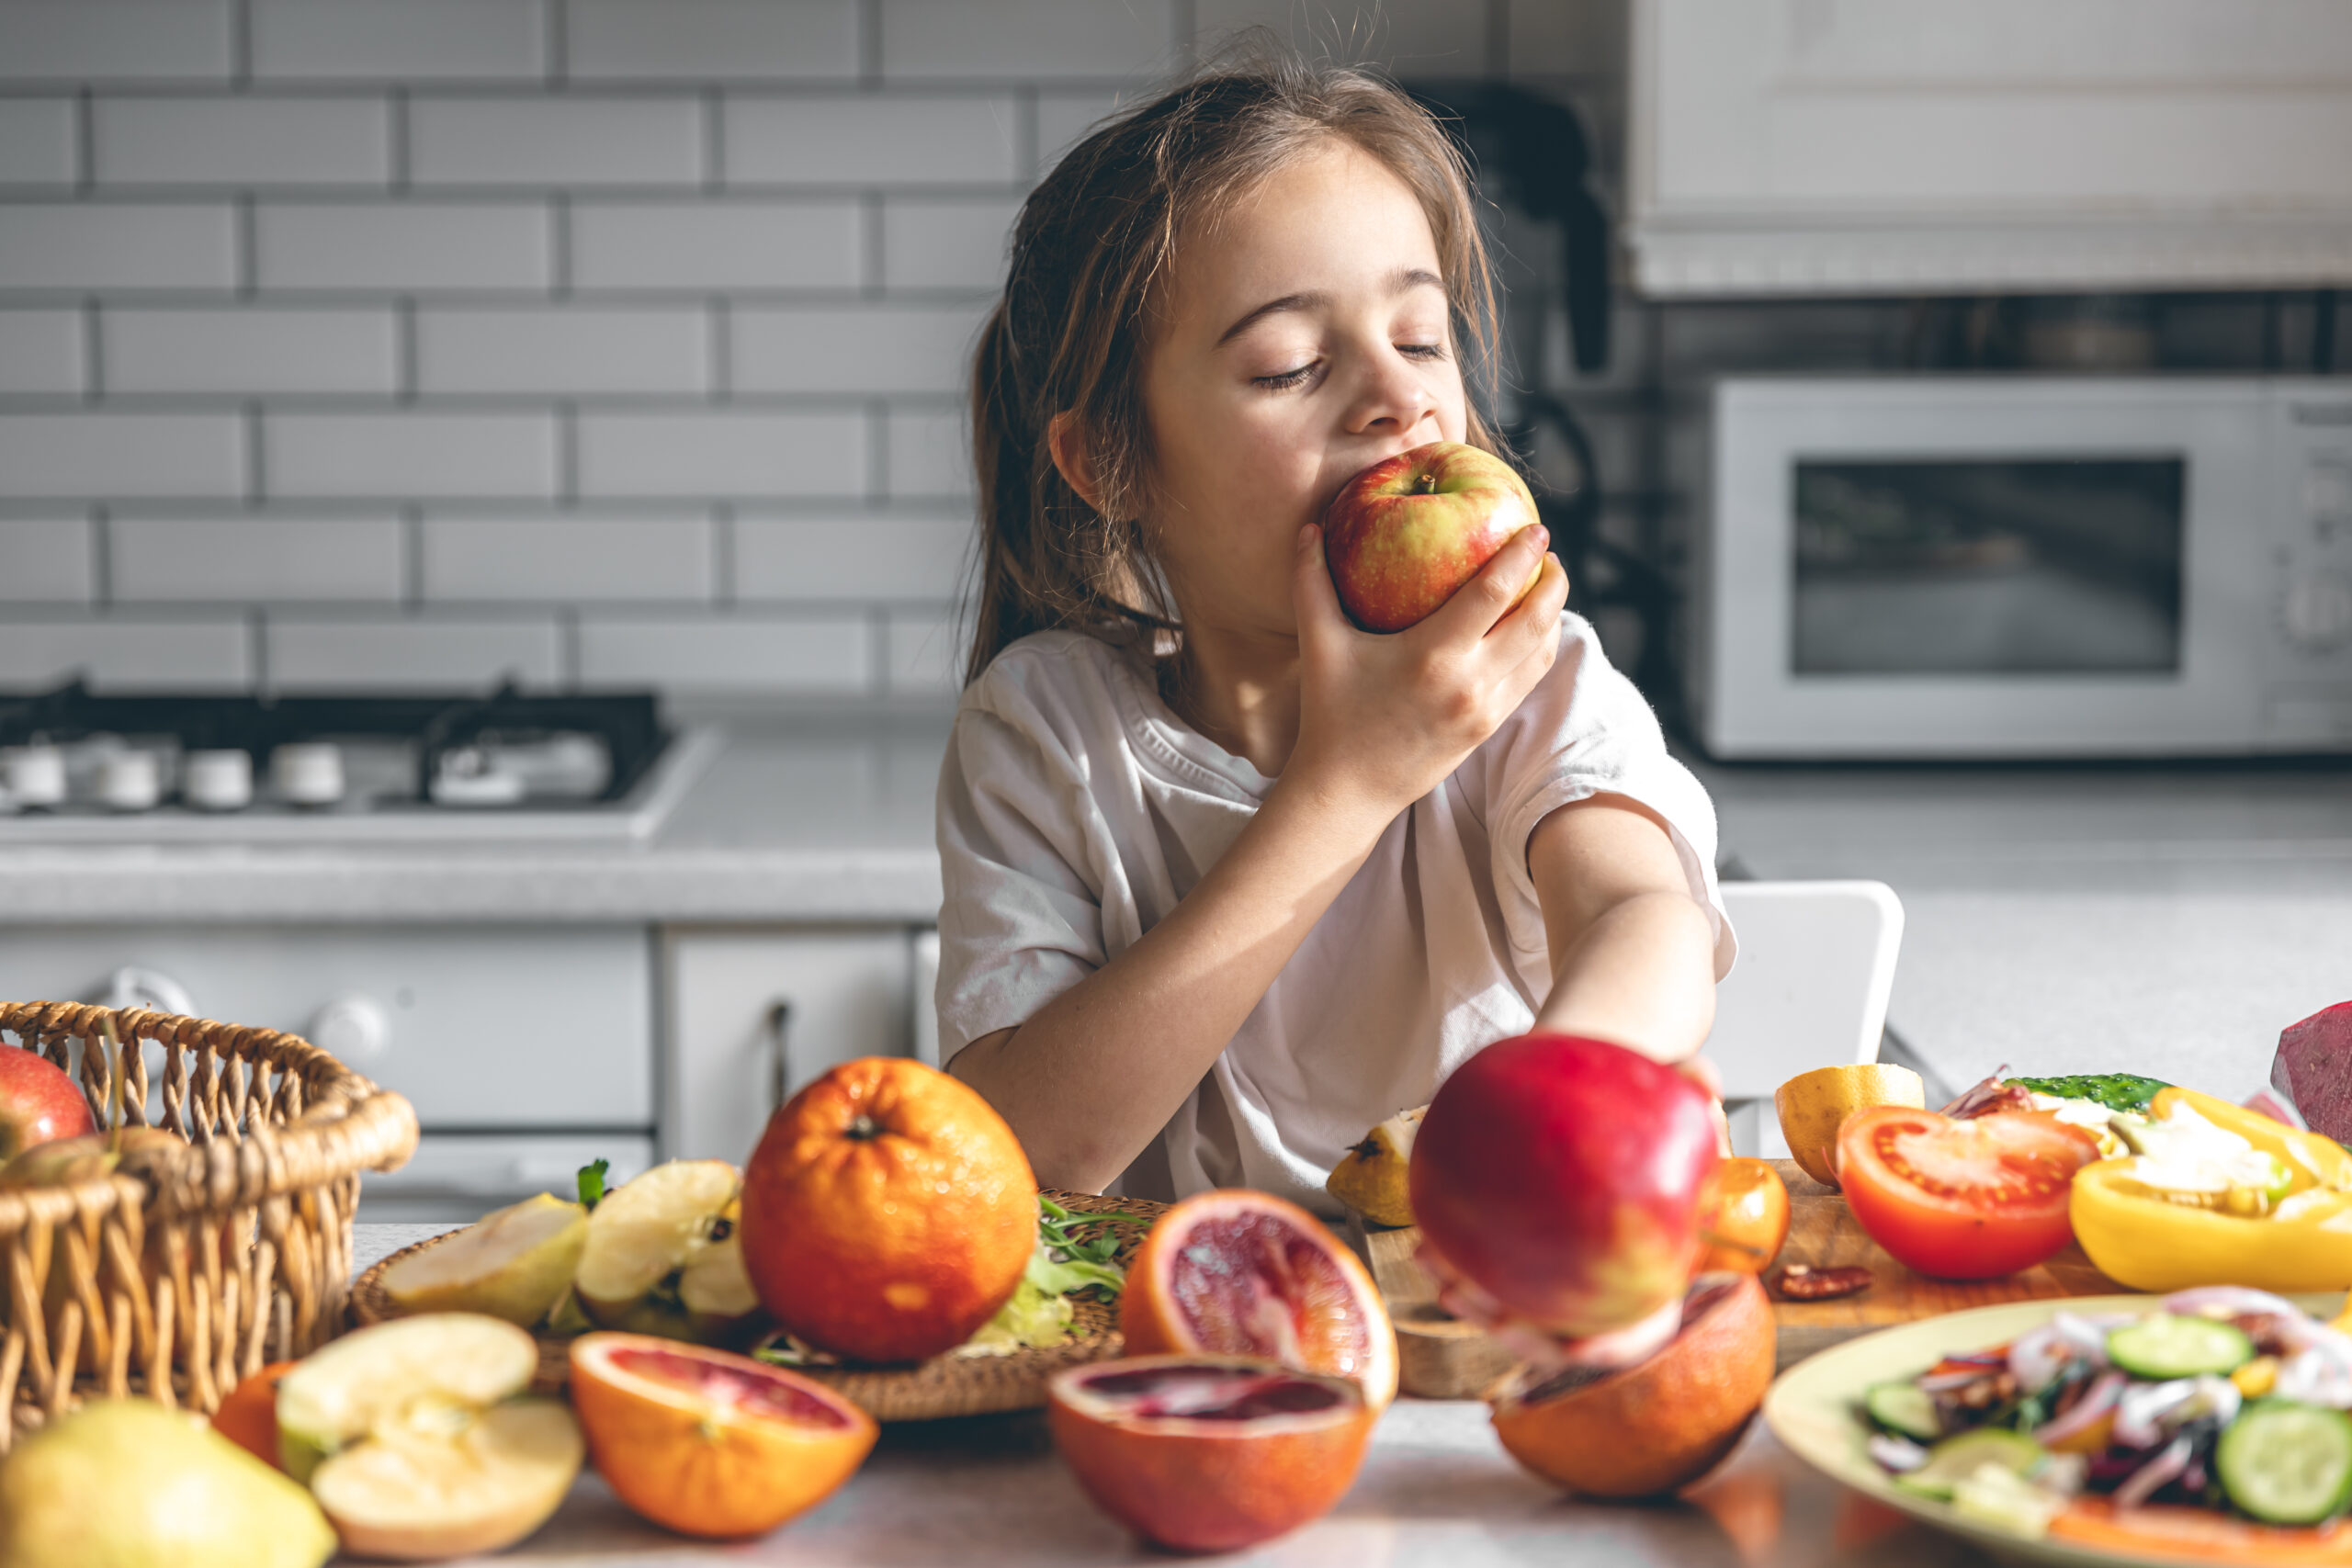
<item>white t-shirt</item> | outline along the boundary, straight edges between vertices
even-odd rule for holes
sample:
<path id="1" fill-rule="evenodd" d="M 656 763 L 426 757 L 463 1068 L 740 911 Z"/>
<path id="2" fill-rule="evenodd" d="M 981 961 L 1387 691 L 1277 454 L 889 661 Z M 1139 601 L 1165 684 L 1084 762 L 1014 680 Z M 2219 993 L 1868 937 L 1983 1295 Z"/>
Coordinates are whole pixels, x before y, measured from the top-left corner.
<path id="1" fill-rule="evenodd" d="M 1444 781 L 1392 823 L 1193 1091 L 1118 1185 L 1128 1195 L 1167 1200 L 1214 1187 L 1254 1187 L 1335 1214 L 1321 1182 L 1350 1145 L 1396 1111 L 1426 1103 L 1446 1074 L 1483 1045 L 1526 1032 L 1551 984 L 1546 933 L 1526 859 L 1532 831 L 1552 809 L 1600 792 L 1624 795 L 1668 823 L 1691 893 L 1713 916 L 1717 977 L 1728 969 L 1736 946 L 1714 885 L 1715 819 L 1704 788 L 1666 750 L 1656 717 L 1628 681 L 1608 664 L 1588 623 L 1566 615 L 1556 663 L 1515 713 Z M 1003 650 L 963 696 L 944 764 L 937 809 L 944 886 L 937 998 L 943 1060 L 990 1032 L 1021 1024 L 1164 919 L 1241 832 L 1272 784 L 1253 766 L 1189 728 L 1166 705 L 1141 659 L 1078 632 L 1030 635 Z"/>

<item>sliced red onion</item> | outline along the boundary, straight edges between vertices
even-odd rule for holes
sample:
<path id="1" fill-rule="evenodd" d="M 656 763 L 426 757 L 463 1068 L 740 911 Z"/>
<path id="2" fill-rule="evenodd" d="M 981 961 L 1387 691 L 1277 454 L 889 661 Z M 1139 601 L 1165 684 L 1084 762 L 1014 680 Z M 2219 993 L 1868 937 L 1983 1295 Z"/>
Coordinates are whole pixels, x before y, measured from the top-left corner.
<path id="1" fill-rule="evenodd" d="M 2053 1321 L 2021 1336 L 2008 1349 L 2006 1364 L 2025 1393 L 2038 1393 L 2051 1385 L 2070 1362 L 2078 1358 Z"/>
<path id="2" fill-rule="evenodd" d="M 1998 1375 L 2003 1369 L 2000 1363 L 1996 1363 L 1939 1373 L 1924 1374 L 1916 1380 L 1919 1389 L 1931 1393 L 1950 1392 L 1967 1387 Z"/>
<path id="3" fill-rule="evenodd" d="M 2154 1448 L 2164 1437 L 2160 1419 L 2186 1404 L 2199 1393 L 2198 1379 L 2180 1379 L 2160 1383 L 2129 1385 L 2118 1403 L 2113 1441 L 2126 1449 Z"/>
<path id="4" fill-rule="evenodd" d="M 2188 1470 L 2193 1456 L 2194 1445 L 2187 1437 L 2175 1438 L 2154 1459 L 2135 1472 L 2119 1486 L 2112 1497 L 2117 1507 L 2132 1507 L 2143 1503 L 2165 1485 L 2178 1478 Z"/>
<path id="5" fill-rule="evenodd" d="M 2049 1327 L 2075 1356 L 2103 1367 L 2107 1365 L 2106 1340 L 2110 1329 L 2132 1320 L 2126 1314 L 2106 1314 L 2106 1318 L 2083 1316 L 2062 1311 L 2053 1314 Z"/>
<path id="6" fill-rule="evenodd" d="M 1921 1467 L 1928 1461 L 1929 1453 L 1926 1448 L 1908 1439 L 1884 1433 L 1871 1435 L 1866 1446 L 1869 1455 L 1884 1469 L 1894 1473 L 1906 1473 Z"/>
<path id="7" fill-rule="evenodd" d="M 2245 1287 L 2222 1285 L 2193 1288 L 2175 1292 L 2164 1298 L 2162 1304 L 2165 1311 L 2183 1315 L 2212 1315 L 2226 1316 L 2278 1314 L 2309 1321 L 2307 1314 L 2290 1302 L 2276 1294 Z"/>
<path id="8" fill-rule="evenodd" d="M 2036 1441 L 2046 1447 L 2085 1432 L 2115 1409 L 2128 1383 L 2123 1374 L 2111 1369 L 2098 1375 L 2068 1412 L 2037 1428 L 2032 1435 Z"/>
<path id="9" fill-rule="evenodd" d="M 2294 1353 L 2280 1365 L 2273 1392 L 2280 1398 L 2338 1409 L 2352 1409 L 2352 1368 L 2336 1359 L 2321 1347 L 2316 1345 Z"/>

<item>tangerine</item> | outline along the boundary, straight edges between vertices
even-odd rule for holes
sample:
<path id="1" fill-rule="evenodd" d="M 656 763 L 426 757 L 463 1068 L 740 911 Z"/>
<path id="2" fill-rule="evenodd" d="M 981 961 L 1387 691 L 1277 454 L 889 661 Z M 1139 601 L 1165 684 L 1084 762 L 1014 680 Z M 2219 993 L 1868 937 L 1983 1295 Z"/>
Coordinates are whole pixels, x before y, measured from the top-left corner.
<path id="1" fill-rule="evenodd" d="M 686 1535 L 731 1539 L 763 1534 L 824 1501 L 856 1471 L 876 1441 L 878 1428 L 870 1416 L 835 1393 L 788 1371 L 729 1352 L 646 1335 L 594 1332 L 573 1342 L 570 1354 L 571 1398 L 597 1469 L 626 1506 L 656 1523 Z"/>
<path id="2" fill-rule="evenodd" d="M 1586 1368 L 1555 1372 L 1522 1368 L 1494 1403 L 1492 1422 L 1504 1447 L 1524 1468 L 1571 1491 L 1595 1497 L 1627 1498 L 1668 1494 L 1700 1478 L 1729 1453 L 1764 1396 L 1774 1372 L 1776 1337 L 1770 1302 L 1754 1275 L 1714 1275 L 1699 1280 L 1685 1296 L 1681 1329 L 1658 1353 L 1631 1368 L 1595 1376 Z"/>
<path id="3" fill-rule="evenodd" d="M 1778 1255 L 1791 1227 L 1791 1204 L 1785 1183 L 1768 1161 L 1742 1156 L 1724 1158 L 1703 1191 L 1701 1202 L 1701 1231 L 1705 1246 L 1695 1271 L 1759 1273 Z"/>
<path id="4" fill-rule="evenodd" d="M 812 1345 L 848 1358 L 873 1362 L 920 1360 L 960 1345 L 991 1317 L 1014 1292 L 1036 1243 L 1037 1185 L 1019 1142 L 999 1113 L 969 1086 L 910 1058 L 868 1057 L 839 1065 L 798 1091 L 772 1115 L 744 1173 L 741 1212 L 742 1262 L 761 1302 L 782 1326 Z"/>
<path id="5" fill-rule="evenodd" d="M 1301 1372 L 1262 1358 L 1182 1354 L 1098 1362 L 1059 1371 L 1048 1382 L 1048 1427 L 1058 1448 L 1094 1502 L 1149 1541 L 1181 1551 L 1230 1551 L 1280 1535 L 1328 1512 L 1354 1482 L 1378 1414 L 1353 1380 Z"/>
<path id="6" fill-rule="evenodd" d="M 269 1363 L 240 1382 L 221 1402 L 209 1419 L 213 1429 L 276 1468 L 281 1468 L 276 1403 L 277 1382 L 299 1363 L 290 1360 Z"/>
<path id="7" fill-rule="evenodd" d="M 1119 1309 L 1125 1348 L 1136 1355 L 1201 1351 L 1266 1358 L 1297 1370 L 1356 1379 L 1374 1410 L 1385 1407 L 1397 1391 L 1398 1361 L 1393 1325 L 1377 1290 L 1358 1258 L 1308 1212 L 1278 1197 L 1251 1190 L 1220 1189 L 1182 1199 L 1154 1223 L 1129 1269 Z"/>

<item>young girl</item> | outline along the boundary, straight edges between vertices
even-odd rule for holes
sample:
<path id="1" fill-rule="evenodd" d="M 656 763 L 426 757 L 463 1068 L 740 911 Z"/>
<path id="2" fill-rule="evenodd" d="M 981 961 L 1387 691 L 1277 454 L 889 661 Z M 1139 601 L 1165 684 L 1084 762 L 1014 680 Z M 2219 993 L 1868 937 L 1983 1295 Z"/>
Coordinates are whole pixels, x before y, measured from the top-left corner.
<path id="1" fill-rule="evenodd" d="M 972 400 L 984 545 L 978 626 L 938 798 L 944 884 L 939 1001 L 943 1056 L 1007 1117 L 1045 1185 L 1169 1199 L 1216 1186 L 1254 1186 L 1331 1214 L 1323 1178 L 1370 1125 L 1430 1099 L 1448 1072 L 1485 1044 L 1536 1028 L 1596 1035 L 1673 1062 L 1699 1049 L 1734 945 L 1714 892 L 1713 808 L 1583 621 L 1563 614 L 1567 584 L 1540 527 L 1527 528 L 1431 617 L 1396 636 L 1359 632 L 1339 608 L 1316 523 L 1342 483 L 1376 460 L 1436 439 L 1497 445 L 1465 392 L 1463 353 L 1491 348 L 1493 302 L 1465 171 L 1448 139 L 1408 97 L 1363 73 L 1281 65 L 1210 74 L 1122 118 L 1078 145 L 1030 197 L 1018 220 L 1006 290 L 978 345 Z"/>

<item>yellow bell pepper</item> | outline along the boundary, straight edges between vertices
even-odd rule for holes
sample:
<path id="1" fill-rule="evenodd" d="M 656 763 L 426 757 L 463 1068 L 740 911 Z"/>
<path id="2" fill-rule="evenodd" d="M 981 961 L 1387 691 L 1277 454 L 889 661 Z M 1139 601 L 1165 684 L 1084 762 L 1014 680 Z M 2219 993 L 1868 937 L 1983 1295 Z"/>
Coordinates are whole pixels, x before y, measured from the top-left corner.
<path id="1" fill-rule="evenodd" d="M 2131 1157 L 2099 1161 L 2075 1173 L 2069 1213 L 2076 1239 L 2095 1267 L 2124 1285 L 2159 1293 L 2198 1286 L 2230 1284 L 2290 1293 L 2352 1288 L 2352 1152 L 2316 1134 L 2302 1133 L 2255 1112 L 2191 1090 L 2167 1088 L 2151 1103 L 2151 1120 L 2165 1121 L 2172 1108 L 2182 1105 L 2281 1160 L 2293 1175 L 2288 1196 L 2316 1191 L 2322 1196 L 2303 1201 L 2290 1218 L 2248 1216 L 2173 1202 L 2153 1194 L 2133 1178 Z"/>

